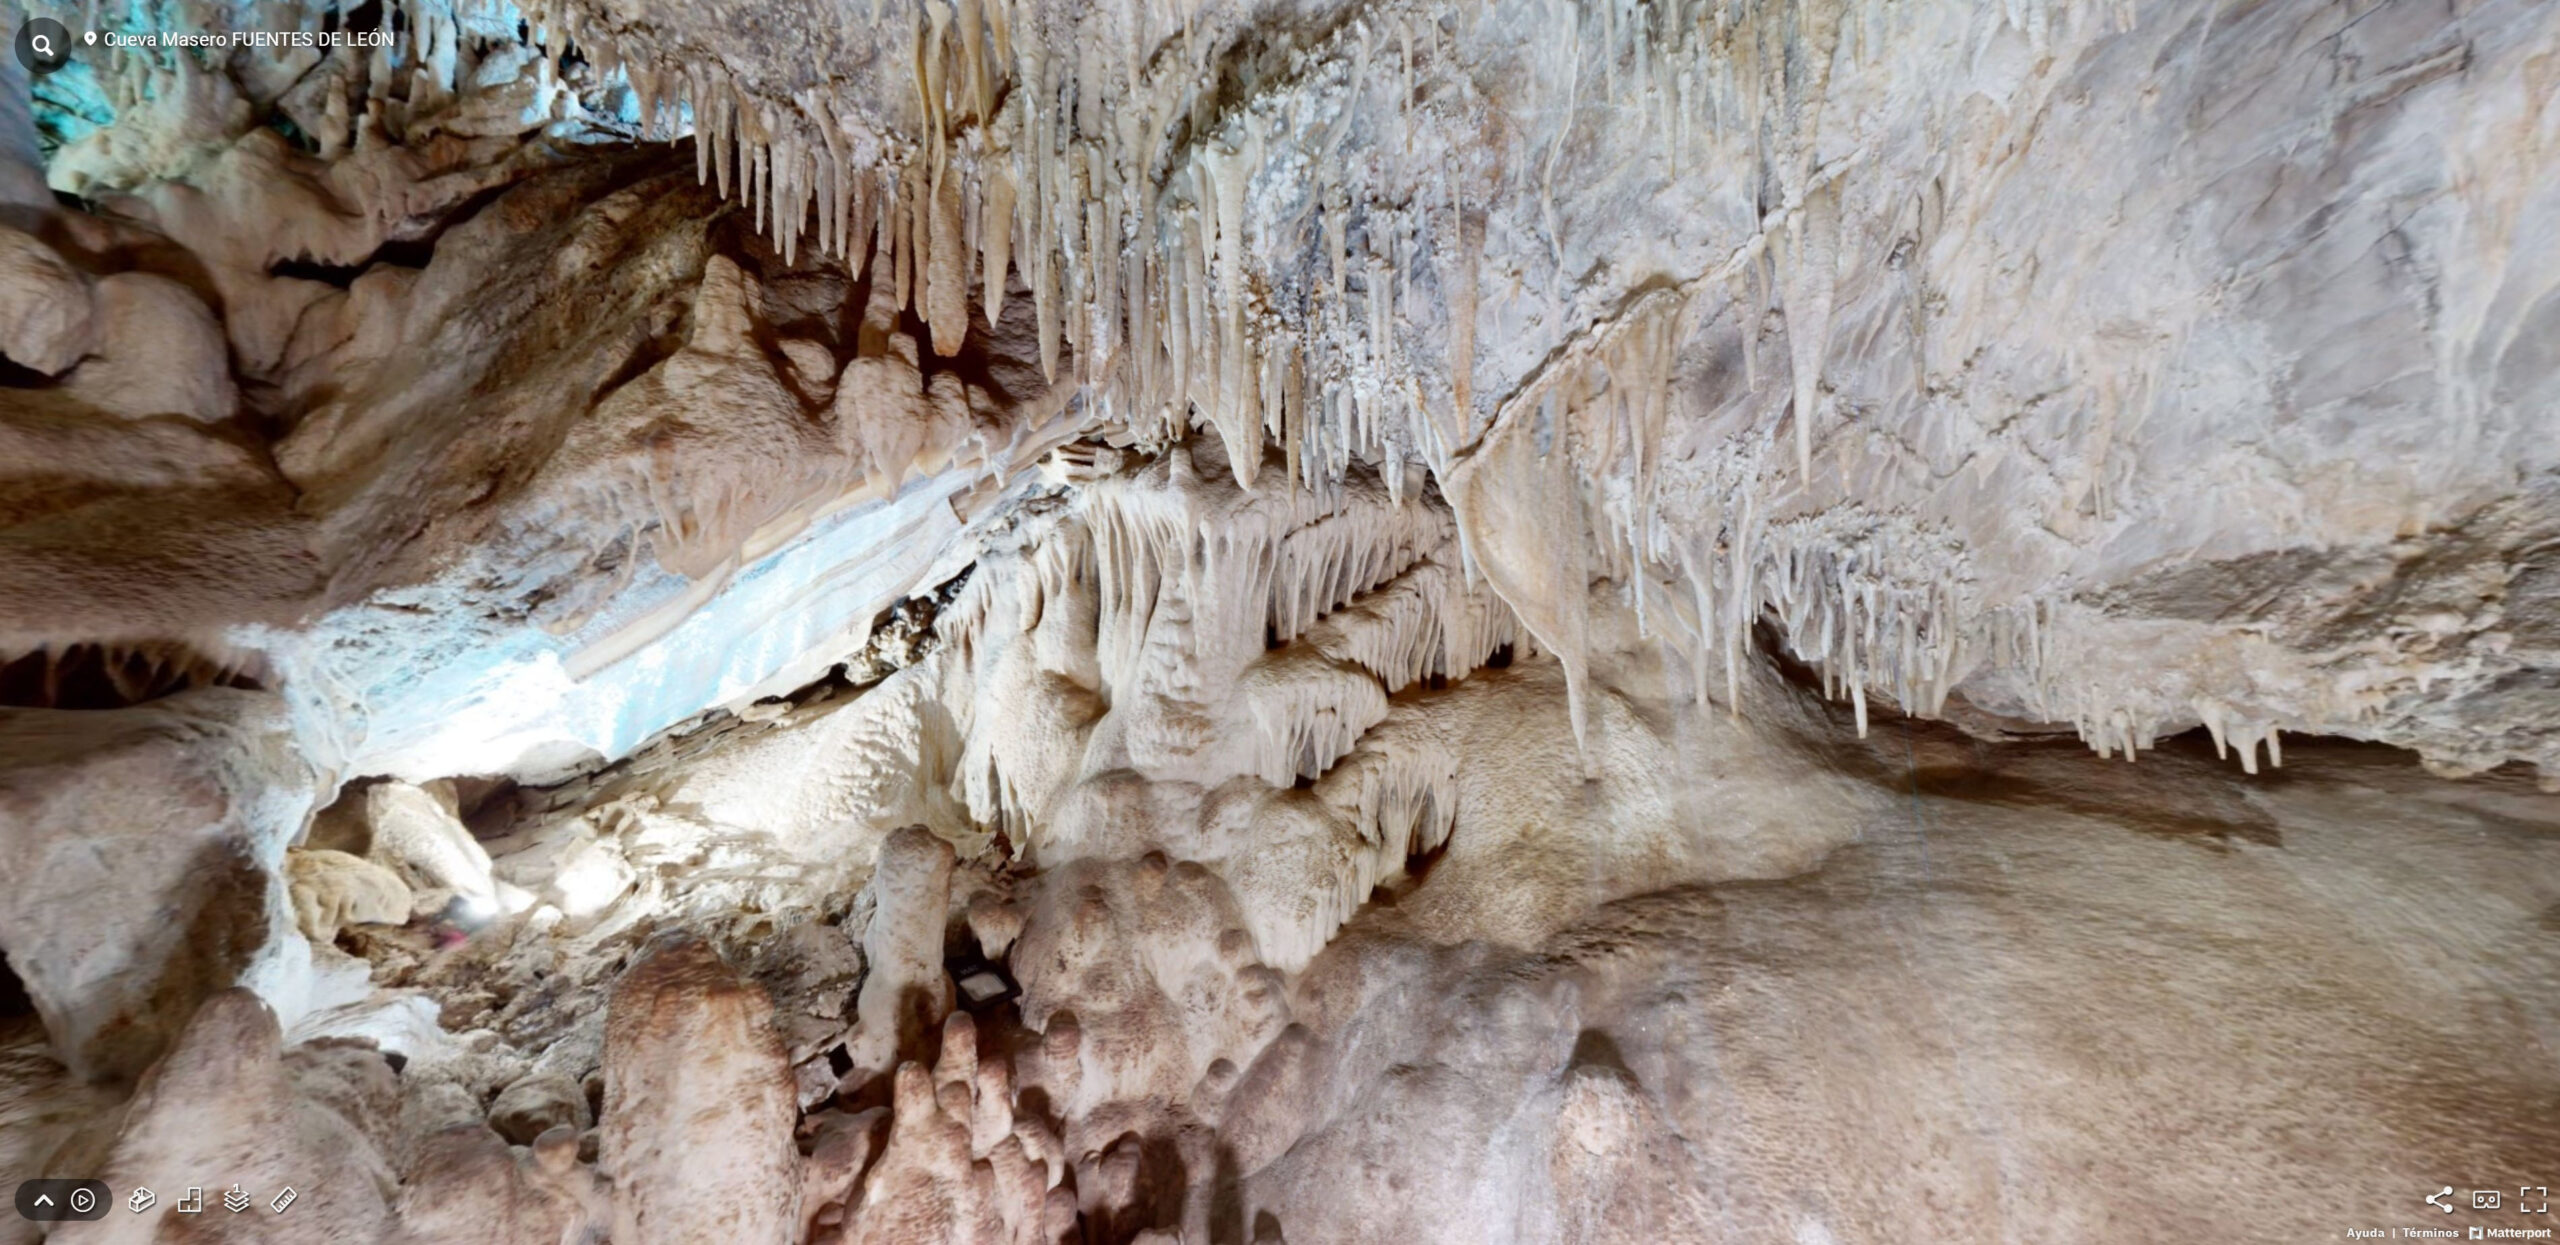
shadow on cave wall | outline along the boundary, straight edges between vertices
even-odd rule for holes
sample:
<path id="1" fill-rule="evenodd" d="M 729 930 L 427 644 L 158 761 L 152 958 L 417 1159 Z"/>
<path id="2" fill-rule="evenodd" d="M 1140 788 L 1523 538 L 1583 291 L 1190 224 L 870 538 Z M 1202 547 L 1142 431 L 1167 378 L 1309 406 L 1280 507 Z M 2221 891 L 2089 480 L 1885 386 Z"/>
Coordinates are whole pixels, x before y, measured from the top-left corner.
<path id="1" fill-rule="evenodd" d="M 2520 834 L 2548 834 L 2547 821 L 2535 814 L 2552 799 L 2537 790 L 2530 767 L 2517 763 L 2457 781 L 2428 774 L 2414 753 L 2385 744 L 2325 736 L 2289 736 L 2282 766 L 2246 776 L 2235 760 L 2218 757 L 2209 733 L 2201 726 L 2162 739 L 2133 762 L 2099 756 L 2061 724 L 1993 739 L 1944 720 L 1909 717 L 1882 700 L 1871 700 L 1868 738 L 1858 740 L 1850 705 L 1821 699 L 1821 676 L 1789 652 L 1766 621 L 1754 629 L 1755 644 L 1785 680 L 1817 702 L 1831 729 L 1798 741 L 1843 771 L 1901 794 L 2074 816 L 2221 852 L 2240 844 L 2283 847 L 2276 819 L 2255 797 L 2299 784 L 2328 783 L 2380 788 L 2450 806 Z M 1966 711 L 1960 700 L 1950 699 L 1950 719 Z M 2547 921 L 2560 929 L 2560 910 Z"/>

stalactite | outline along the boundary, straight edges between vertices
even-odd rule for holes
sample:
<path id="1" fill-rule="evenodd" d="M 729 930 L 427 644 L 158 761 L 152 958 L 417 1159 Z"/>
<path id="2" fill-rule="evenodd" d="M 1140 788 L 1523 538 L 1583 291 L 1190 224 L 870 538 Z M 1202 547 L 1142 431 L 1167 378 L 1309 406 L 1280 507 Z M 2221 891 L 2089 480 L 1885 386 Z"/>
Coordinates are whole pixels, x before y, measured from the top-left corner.
<path id="1" fill-rule="evenodd" d="M 984 216 L 980 231 L 982 251 L 981 270 L 984 316 L 990 327 L 1000 324 L 1010 262 L 1015 200 L 1014 184 L 1006 161 L 994 160 L 987 163 L 987 186 L 982 200 Z"/>
<path id="2" fill-rule="evenodd" d="M 736 109 L 733 88 L 714 88 L 712 101 L 713 115 L 711 123 L 712 144 L 711 151 L 712 166 L 719 195 L 725 199 L 731 195 L 730 156 L 733 139 L 733 123 Z"/>
<path id="3" fill-rule="evenodd" d="M 951 19 L 946 0 L 925 0 L 921 7 L 925 25 L 915 36 L 914 71 L 922 115 L 922 137 L 929 155 L 927 162 L 932 181 L 938 184 L 945 170 L 947 139 L 945 79 L 944 34 Z"/>
<path id="4" fill-rule="evenodd" d="M 962 235 L 963 212 L 959 174 L 947 169 L 931 192 L 929 240 L 920 248 L 924 282 L 921 312 L 929 327 L 933 353 L 947 358 L 958 353 L 965 341 L 968 326 L 967 289 L 965 262 L 968 253 Z"/>
<path id="5" fill-rule="evenodd" d="M 1838 200 L 1835 192 L 1826 187 L 1809 191 L 1801 212 L 1789 220 L 1790 245 L 1781 270 L 1787 274 L 1786 315 L 1793 384 L 1793 417 L 1799 474 L 1810 481 L 1812 425 L 1817 415 L 1824 359 L 1827 355 L 1837 267 Z"/>
<path id="6" fill-rule="evenodd" d="M 1459 205 L 1453 208 L 1454 273 L 1455 287 L 1449 308 L 1450 340 L 1448 365 L 1452 390 L 1452 414 L 1434 448 L 1434 458 L 1445 468 L 1447 457 L 1466 442 L 1473 422 L 1473 381 L 1483 223 Z"/>
<path id="7" fill-rule="evenodd" d="M 889 253 L 896 307 L 902 310 L 912 306 L 915 286 L 916 238 L 921 231 L 909 219 L 918 214 L 917 203 L 923 171 L 917 164 L 910 163 L 884 177 L 884 183 L 892 187 L 882 219 L 882 229 L 890 240 Z"/>
<path id="8" fill-rule="evenodd" d="M 1213 149 L 1203 166 L 1210 176 L 1210 192 L 1216 215 L 1214 286 L 1219 303 L 1219 365 L 1211 420 L 1227 443 L 1239 485 L 1251 488 L 1258 463 L 1259 436 L 1253 431 L 1254 420 L 1246 405 L 1248 357 L 1244 336 L 1243 243 L 1245 191 L 1255 153 L 1249 150 Z M 1258 147 L 1258 138 L 1248 135 L 1248 147 Z"/>
<path id="9" fill-rule="evenodd" d="M 971 115 L 982 124 L 993 117 L 993 90 L 987 70 L 985 20 L 982 14 L 982 0 L 957 0 L 957 26 L 959 37 L 959 54 L 964 63 L 964 78 L 969 95 Z"/>
<path id="10" fill-rule="evenodd" d="M 1059 379 L 1058 367 L 1062 334 L 1058 263 L 1053 249 L 1045 235 L 1035 248 L 1036 270 L 1033 291 L 1038 349 L 1044 377 L 1053 384 Z M 1043 178 L 1042 204 L 1043 224 L 1052 224 L 1046 213 L 1055 210 L 1057 197 Z M 1044 166 L 1054 163 L 1044 157 Z"/>

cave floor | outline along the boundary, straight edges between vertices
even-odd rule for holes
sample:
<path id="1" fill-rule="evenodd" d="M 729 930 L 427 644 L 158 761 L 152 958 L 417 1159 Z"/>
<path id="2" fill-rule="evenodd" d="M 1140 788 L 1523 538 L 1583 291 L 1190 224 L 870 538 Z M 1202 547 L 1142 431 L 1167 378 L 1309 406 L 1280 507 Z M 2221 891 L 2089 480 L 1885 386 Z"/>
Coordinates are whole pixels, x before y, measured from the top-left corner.
<path id="1" fill-rule="evenodd" d="M 1887 721 L 1843 761 L 1903 790 L 1900 805 L 1806 876 L 1659 891 L 1607 904 L 1531 951 L 1410 950 L 1392 906 L 1372 906 L 1310 970 L 1301 988 L 1434 1011 L 1405 1025 L 1434 1039 L 1348 1056 L 1330 1123 L 1249 1181 L 1253 1206 L 1292 1241 L 1456 1239 L 1500 1224 L 1451 1225 L 1448 1212 L 1507 1180 L 1551 1180 L 1561 1221 L 1527 1228 L 1559 1239 L 1900 1240 L 2317 1240 L 2392 1224 L 2536 1226 L 2515 1210 L 2516 1186 L 2547 1186 L 2560 1161 L 2560 805 L 2510 773 L 2448 783 L 2383 747 L 2297 740 L 2283 769 L 2246 777 L 2199 738 L 2180 738 L 2129 766 L 2066 744 L 1982 745 L 1943 728 Z M 1574 1098 L 1594 1076 L 1643 1089 L 1623 1123 L 1650 1137 L 1597 1147 L 1607 1161 L 1505 1173 L 1497 1139 L 1540 1093 Z M 1452 1149 L 1440 1191 L 1327 1201 L 1314 1193 L 1421 1119 Z M 1330 1206 L 1405 1207 L 1402 1219 L 1351 1221 Z M 2421 1202 L 2444 1184 L 2464 1192 L 2450 1217 Z M 1359 1009 L 1330 1036 L 1349 1049 L 1370 1018 Z M 2505 1189 L 2505 1209 L 2471 1211 L 2473 1189 Z M 1522 994 L 1544 1022 L 1518 1017 Z"/>

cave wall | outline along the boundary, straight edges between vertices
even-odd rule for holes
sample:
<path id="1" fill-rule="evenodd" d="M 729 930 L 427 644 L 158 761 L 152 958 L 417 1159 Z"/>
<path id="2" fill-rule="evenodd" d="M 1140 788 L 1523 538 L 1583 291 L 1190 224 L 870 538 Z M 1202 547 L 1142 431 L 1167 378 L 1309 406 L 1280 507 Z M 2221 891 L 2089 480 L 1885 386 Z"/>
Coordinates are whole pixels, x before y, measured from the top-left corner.
<path id="1" fill-rule="evenodd" d="M 2560 1154 L 2555 717 L 2553 408 L 2560 395 L 2560 10 L 2529 3 L 1348 3 L 427 3 L 374 7 L 137 3 L 117 28 L 382 25 L 389 44 L 210 54 L 100 51 L 10 88 L 0 133 L 0 943 L 38 1012 L 0 1047 L 11 1164 L 162 1189 L 215 1169 L 312 1194 L 295 1218 L 191 1223 L 223 1239 L 1061 1241 L 2160 1239 L 2247 1223 L 2271 1240 L 2379 1222 L 2440 1178 L 2495 1184 Z M 26 1240 L 182 1232 L 130 1216 Z M 2233 1180 L 2323 1195 L 2266 1206 Z"/>

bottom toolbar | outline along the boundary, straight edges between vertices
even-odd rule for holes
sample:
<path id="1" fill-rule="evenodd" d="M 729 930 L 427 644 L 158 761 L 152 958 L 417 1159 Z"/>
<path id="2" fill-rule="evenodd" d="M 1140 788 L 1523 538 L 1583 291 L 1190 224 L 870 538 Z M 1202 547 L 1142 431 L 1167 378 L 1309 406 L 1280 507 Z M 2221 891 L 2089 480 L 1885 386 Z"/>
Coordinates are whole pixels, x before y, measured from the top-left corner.
<path id="1" fill-rule="evenodd" d="M 102 1180 L 40 1179 L 20 1182 L 14 1203 L 22 1218 L 43 1223 L 105 1219 L 116 1201 L 108 1184 Z M 164 1213 L 207 1214 L 210 1207 L 233 1214 L 248 1213 L 260 1206 L 261 1198 L 235 1183 L 215 1194 L 209 1204 L 205 1186 L 187 1186 L 174 1202 L 163 1206 L 161 1196 L 151 1188 L 139 1186 L 131 1188 L 122 1201 L 131 1213 L 144 1214 L 159 1208 Z M 283 1214 L 302 1196 L 288 1185 L 263 1201 L 266 1213 Z"/>

